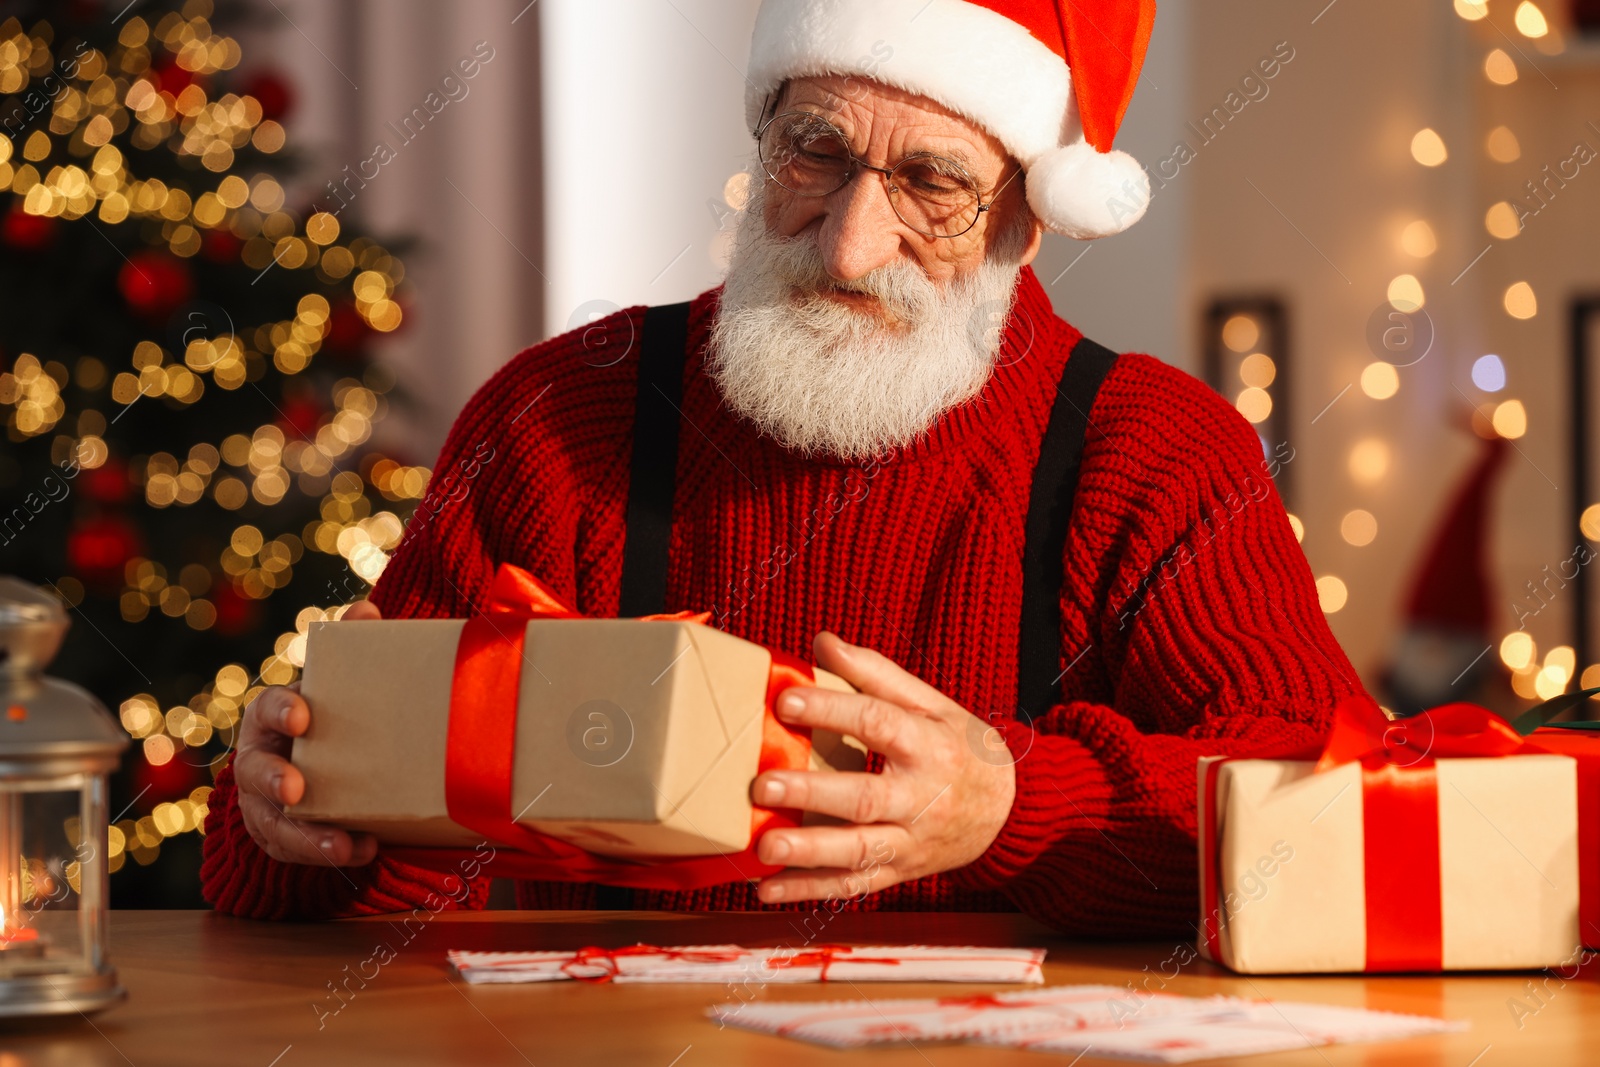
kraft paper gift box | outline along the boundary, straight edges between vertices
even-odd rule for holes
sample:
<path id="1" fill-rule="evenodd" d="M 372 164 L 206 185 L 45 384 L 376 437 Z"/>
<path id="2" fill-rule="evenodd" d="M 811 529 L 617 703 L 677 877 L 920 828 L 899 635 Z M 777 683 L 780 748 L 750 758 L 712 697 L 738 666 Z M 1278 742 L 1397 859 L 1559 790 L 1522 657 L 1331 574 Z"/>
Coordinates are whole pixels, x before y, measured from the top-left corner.
<path id="1" fill-rule="evenodd" d="M 516 707 L 503 713 L 516 715 L 509 812 L 517 824 L 574 844 L 591 853 L 621 857 L 683 857 L 740 852 L 752 843 L 753 810 L 748 791 L 763 749 L 771 651 L 693 621 L 561 618 L 500 623 L 524 630 Z M 485 836 L 451 819 L 447 802 L 446 757 L 456 656 L 464 619 L 314 623 L 309 631 L 301 693 L 312 710 L 311 728 L 294 742 L 291 759 L 306 777 L 306 792 L 290 815 L 374 833 L 381 842 L 397 845 L 471 848 Z M 865 750 L 853 739 L 815 729 L 811 737 L 810 770 L 861 770 Z M 843 679 L 816 668 L 814 685 L 853 692 Z"/>
<path id="2" fill-rule="evenodd" d="M 1391 725 L 1374 703 L 1347 701 L 1322 759 L 1200 759 L 1200 799 L 1201 955 L 1242 973 L 1358 972 L 1544 968 L 1569 963 L 1581 947 L 1577 768 L 1573 758 L 1540 751 L 1490 712 L 1459 704 Z M 1358 733 L 1377 740 L 1362 745 Z"/>

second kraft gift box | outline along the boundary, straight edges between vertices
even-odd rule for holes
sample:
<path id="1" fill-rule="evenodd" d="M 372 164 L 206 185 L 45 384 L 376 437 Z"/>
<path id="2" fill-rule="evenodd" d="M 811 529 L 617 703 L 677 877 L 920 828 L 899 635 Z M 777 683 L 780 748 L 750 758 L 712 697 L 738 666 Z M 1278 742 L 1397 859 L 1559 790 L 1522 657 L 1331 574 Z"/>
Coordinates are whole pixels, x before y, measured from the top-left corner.
<path id="1" fill-rule="evenodd" d="M 522 631 L 514 705 L 494 714 L 515 717 L 508 813 L 516 823 L 597 854 L 620 857 L 685 857 L 739 852 L 752 844 L 754 811 L 748 790 L 778 726 L 769 709 L 775 656 L 768 649 L 693 621 L 561 618 L 499 621 L 501 631 Z M 305 795 L 289 814 L 373 833 L 385 844 L 469 848 L 485 835 L 452 819 L 446 791 L 453 690 L 459 700 L 457 651 L 465 620 L 373 621 L 312 624 L 300 692 L 312 709 L 311 728 L 294 742 L 292 760 L 306 778 Z M 853 740 L 817 729 L 793 763 L 817 770 L 861 770 L 865 751 Z M 853 692 L 846 682 L 820 669 L 809 672 L 819 687 Z M 475 756 L 459 750 L 451 758 L 469 763 Z"/>
<path id="2" fill-rule="evenodd" d="M 1202 758 L 1199 766 L 1200 953 L 1241 973 L 1369 972 L 1540 968 L 1570 964 L 1586 940 L 1579 921 L 1600 892 L 1591 840 L 1599 812 L 1584 809 L 1576 760 L 1544 749 L 1540 737 L 1521 738 L 1503 718 L 1467 704 L 1448 705 L 1408 720 L 1388 721 L 1368 698 L 1354 698 L 1341 704 L 1324 751 L 1284 759 Z"/>

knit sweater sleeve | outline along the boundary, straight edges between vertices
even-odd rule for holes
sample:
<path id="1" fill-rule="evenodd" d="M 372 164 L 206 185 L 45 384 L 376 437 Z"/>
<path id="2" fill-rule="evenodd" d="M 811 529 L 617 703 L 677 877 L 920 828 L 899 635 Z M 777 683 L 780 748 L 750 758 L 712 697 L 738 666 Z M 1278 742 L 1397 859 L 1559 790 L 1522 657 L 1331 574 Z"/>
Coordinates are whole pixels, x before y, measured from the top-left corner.
<path id="1" fill-rule="evenodd" d="M 1362 685 L 1324 620 L 1312 576 L 1271 476 L 1294 456 L 1285 446 L 1266 456 L 1256 431 L 1225 401 L 1193 378 L 1145 356 L 1126 355 L 1107 380 L 1095 403 L 1065 555 L 1062 701 L 1030 725 L 1015 722 L 1005 733 L 1015 759 L 1016 795 L 1008 821 L 983 857 L 953 874 L 966 887 L 1002 889 L 1022 911 L 1069 933 L 1104 936 L 1191 936 L 1197 920 L 1197 758 L 1302 747 L 1327 733 L 1332 704 Z"/>
<path id="2" fill-rule="evenodd" d="M 463 874 L 432 870 L 401 863 L 381 855 L 363 867 L 340 867 L 281 862 L 268 855 L 255 842 L 243 824 L 231 759 L 218 775 L 208 806 L 200 876 L 203 895 L 220 912 L 246 918 L 269 920 L 318 920 L 412 910 L 421 907 L 433 912 L 458 909 L 479 910 L 487 904 L 490 886 L 488 877 L 465 878 Z"/>
<path id="3" fill-rule="evenodd" d="M 428 489 L 370 597 L 386 618 L 461 618 L 470 615 L 490 583 L 495 563 L 506 560 L 529 568 L 564 596 L 575 596 L 575 539 L 583 494 L 575 490 L 575 464 L 594 450 L 570 430 L 574 409 L 594 411 L 605 402 L 579 389 L 559 388 L 561 380 L 581 380 L 589 390 L 607 386 L 606 371 L 584 364 L 584 338 L 569 333 L 520 353 L 473 396 L 456 420 L 435 465 Z M 486 875 L 420 868 L 380 854 L 366 866 L 341 868 L 281 862 L 268 856 L 248 833 L 238 807 L 232 761 L 219 773 L 208 806 L 201 872 L 202 894 L 221 912 L 258 919 L 323 919 L 421 908 L 480 909 L 486 905 L 492 880 Z M 586 332 L 591 345 L 612 339 L 620 351 L 634 327 L 631 313 L 620 313 Z"/>

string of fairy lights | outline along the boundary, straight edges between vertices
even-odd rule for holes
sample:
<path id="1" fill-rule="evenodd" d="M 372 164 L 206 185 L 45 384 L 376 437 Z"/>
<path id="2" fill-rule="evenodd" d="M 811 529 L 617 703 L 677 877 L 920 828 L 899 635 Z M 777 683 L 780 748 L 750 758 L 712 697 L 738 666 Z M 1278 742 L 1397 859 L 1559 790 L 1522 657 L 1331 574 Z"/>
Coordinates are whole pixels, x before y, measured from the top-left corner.
<path id="1" fill-rule="evenodd" d="M 1546 700 L 1565 692 L 1578 674 L 1578 652 L 1565 644 L 1540 651 L 1533 636 L 1520 629 L 1504 634 L 1498 645 L 1499 656 L 1510 672 L 1513 691 L 1525 700 Z M 1252 315 L 1239 313 L 1222 324 L 1221 342 L 1243 359 L 1236 365 L 1240 386 L 1234 401 L 1241 414 L 1255 425 L 1265 423 L 1274 408 L 1270 391 L 1278 372 L 1271 355 L 1255 350 L 1264 331 Z M 1358 487 L 1381 483 L 1394 464 L 1390 446 L 1382 437 L 1368 436 L 1353 442 L 1347 455 L 1347 472 Z M 1521 400 L 1511 397 L 1481 403 L 1473 423 L 1478 432 L 1515 440 L 1528 432 L 1528 411 Z M 1511 17 L 1516 31 L 1545 55 L 1559 54 L 1566 48 L 1558 29 L 1533 0 L 1520 0 Z M 1387 400 L 1400 392 L 1400 376 L 1394 363 L 1377 359 L 1363 368 L 1358 386 L 1370 399 Z M 1502 286 L 1500 307 L 1512 320 L 1530 320 L 1539 314 L 1539 299 L 1529 280 L 1515 279 Z M 1392 278 L 1385 293 L 1390 306 L 1404 314 L 1420 310 L 1427 303 L 1423 283 L 1415 273 L 1402 273 Z M 1509 376 L 1503 359 L 1492 353 L 1479 356 L 1470 368 L 1473 386 L 1491 397 L 1506 390 Z M 1490 237 L 1501 242 L 1515 239 L 1523 229 L 1519 213 L 1510 201 L 1501 199 L 1487 208 L 1482 224 Z M 1430 222 L 1417 217 L 1399 232 L 1399 249 L 1415 259 L 1426 260 L 1438 250 L 1438 239 Z M 1443 137 L 1430 126 L 1414 133 L 1409 146 L 1414 163 L 1431 169 L 1443 165 L 1451 155 Z M 1486 51 L 1481 74 L 1494 86 L 1510 86 L 1521 76 L 1516 60 L 1498 43 Z M 1349 510 L 1340 521 L 1340 537 L 1353 546 L 1369 545 L 1377 538 L 1378 520 L 1364 508 Z M 1498 124 L 1484 137 L 1483 150 L 1495 163 L 1513 163 L 1522 156 L 1515 130 Z M 1342 609 L 1350 596 L 1345 582 L 1336 575 L 1322 575 L 1316 582 L 1322 609 L 1329 615 Z M 1489 17 L 1488 0 L 1453 0 L 1455 12 L 1464 20 L 1481 24 Z M 1582 512 L 1580 531 L 1588 540 L 1600 542 L 1600 505 L 1599 501 Z M 1579 688 L 1600 687 L 1600 664 L 1590 664 L 1580 673 Z M 1306 527 L 1298 516 L 1289 516 L 1296 537 L 1303 541 Z"/>
<path id="2" fill-rule="evenodd" d="M 189 0 L 153 21 L 131 16 L 108 51 L 80 46 L 68 77 L 45 24 L 26 29 L 14 17 L 0 23 L 0 94 L 18 94 L 52 73 L 66 83 L 53 96 L 47 125 L 16 139 L 0 133 L 0 187 L 17 195 L 25 216 L 114 227 L 136 224 L 157 230 L 171 256 L 189 260 L 210 240 L 227 239 L 247 268 L 311 272 L 322 285 L 346 285 L 362 325 L 379 333 L 394 331 L 404 318 L 395 293 L 404 278 L 403 264 L 377 243 L 362 237 L 342 242 L 339 219 L 319 211 L 302 219 L 286 206 L 287 193 L 275 176 L 231 174 L 246 146 L 268 157 L 284 148 L 287 133 L 254 95 L 230 92 L 210 98 L 201 78 L 236 68 L 242 57 L 237 40 L 213 30 L 211 0 Z M 274 422 L 190 447 L 185 454 L 158 452 L 128 461 L 127 481 L 152 509 L 185 508 L 207 501 L 233 512 L 252 502 L 270 508 L 294 493 L 320 499 L 318 518 L 294 529 L 270 531 L 248 522 L 236 526 L 216 562 L 193 561 L 175 571 L 141 554 L 125 561 L 119 610 L 129 624 L 159 613 L 201 631 L 216 625 L 219 575 L 238 596 L 262 601 L 289 586 L 296 566 L 308 551 L 342 557 L 356 577 L 375 583 L 403 531 L 402 513 L 373 504 L 420 501 L 432 472 L 368 454 L 358 470 L 341 469 L 386 412 L 387 372 L 373 367 L 332 387 L 332 409 L 295 437 Z M 293 318 L 205 332 L 178 352 L 146 339 L 124 355 L 84 355 L 67 364 L 22 352 L 0 378 L 0 406 L 13 442 L 52 434 L 51 457 L 94 471 L 112 459 L 105 412 L 92 408 L 70 413 L 62 396 L 69 385 L 104 391 L 119 409 L 159 396 L 180 410 L 199 403 L 210 389 L 238 390 L 260 379 L 268 364 L 288 377 L 306 370 L 338 324 L 339 309 L 318 292 L 300 298 Z M 230 741 L 244 709 L 264 687 L 293 681 L 302 666 L 309 624 L 341 616 L 343 608 L 306 607 L 259 664 L 227 663 L 186 703 L 165 708 L 148 692 L 121 701 L 119 719 L 138 745 L 138 757 L 157 767 L 186 757 L 202 767 L 213 761 L 200 750 L 215 739 Z M 155 861 L 164 839 L 203 829 L 211 787 L 205 785 L 109 828 L 109 870 Z M 135 175 L 114 136 L 139 149 L 166 148 L 199 163 L 191 188 Z M 194 80 L 168 88 L 153 69 L 158 62 L 174 64 Z M 65 575 L 55 585 L 71 606 L 85 597 L 84 583 Z"/>

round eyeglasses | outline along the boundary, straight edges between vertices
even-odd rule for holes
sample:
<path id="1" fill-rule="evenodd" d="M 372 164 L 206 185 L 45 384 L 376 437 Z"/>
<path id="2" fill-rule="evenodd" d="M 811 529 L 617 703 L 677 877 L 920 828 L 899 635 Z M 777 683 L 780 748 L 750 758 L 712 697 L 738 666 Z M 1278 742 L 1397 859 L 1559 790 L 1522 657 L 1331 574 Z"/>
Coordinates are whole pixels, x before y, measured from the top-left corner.
<path id="1" fill-rule="evenodd" d="M 935 238 L 956 238 L 968 233 L 991 207 L 999 194 L 1021 171 L 1020 167 L 984 201 L 977 182 L 960 162 L 929 153 L 913 153 L 890 168 L 875 167 L 854 155 L 845 133 L 822 117 L 809 111 L 792 111 L 776 115 L 757 132 L 760 159 L 767 176 L 789 192 L 808 197 L 827 196 L 849 184 L 860 167 L 884 175 L 891 205 L 901 221 L 916 232 Z"/>

